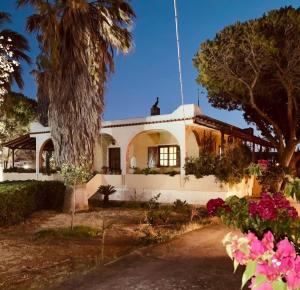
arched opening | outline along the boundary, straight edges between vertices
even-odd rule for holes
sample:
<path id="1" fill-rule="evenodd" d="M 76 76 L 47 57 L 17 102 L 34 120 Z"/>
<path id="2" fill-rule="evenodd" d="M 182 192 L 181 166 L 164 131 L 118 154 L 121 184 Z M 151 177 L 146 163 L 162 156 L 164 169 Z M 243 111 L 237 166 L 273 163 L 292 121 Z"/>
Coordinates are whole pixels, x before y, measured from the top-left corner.
<path id="1" fill-rule="evenodd" d="M 40 172 L 45 174 L 49 175 L 56 172 L 56 166 L 53 153 L 54 153 L 54 147 L 52 139 L 47 139 L 42 145 L 40 149 L 39 156 L 39 168 Z"/>
<path id="2" fill-rule="evenodd" d="M 95 169 L 101 173 L 104 174 L 121 174 L 121 149 L 119 144 L 113 136 L 109 134 L 104 133 L 100 135 L 98 144 L 95 151 Z"/>
<path id="3" fill-rule="evenodd" d="M 180 158 L 180 148 L 178 140 L 168 130 L 151 130 L 147 131 L 144 131 L 138 134 L 132 139 L 127 148 L 126 161 L 126 173 L 157 173 L 180 172 L 180 166 L 183 162 Z"/>

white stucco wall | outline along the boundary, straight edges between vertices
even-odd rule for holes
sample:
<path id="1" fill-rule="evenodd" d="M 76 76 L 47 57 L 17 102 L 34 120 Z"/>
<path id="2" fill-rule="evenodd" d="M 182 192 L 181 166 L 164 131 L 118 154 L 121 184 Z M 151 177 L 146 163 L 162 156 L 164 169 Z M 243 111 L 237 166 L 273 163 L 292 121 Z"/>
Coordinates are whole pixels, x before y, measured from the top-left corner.
<path id="1" fill-rule="evenodd" d="M 32 173 L 19 173 L 11 172 L 9 173 L 3 173 L 3 181 L 18 181 L 33 180 L 48 181 L 57 180 L 61 180 L 60 176 L 57 174 L 48 175 Z"/>
<path id="2" fill-rule="evenodd" d="M 185 200 L 190 203 L 195 204 L 206 204 L 209 199 L 219 197 L 224 199 L 232 195 L 244 196 L 252 194 L 253 183 L 254 179 L 244 180 L 239 184 L 231 186 L 217 182 L 214 176 L 208 176 L 198 179 L 193 176 L 188 176 L 183 179 L 180 175 L 172 176 L 158 174 L 154 175 L 128 174 L 124 176 L 118 175 L 105 175 L 97 174 L 87 185 L 87 197 L 90 198 L 96 191 L 100 185 L 112 185 L 118 190 L 115 194 L 111 196 L 111 200 L 131 200 L 135 195 L 139 200 L 146 201 L 155 195 L 161 192 L 160 202 L 167 203 L 172 203 L 177 199 Z"/>

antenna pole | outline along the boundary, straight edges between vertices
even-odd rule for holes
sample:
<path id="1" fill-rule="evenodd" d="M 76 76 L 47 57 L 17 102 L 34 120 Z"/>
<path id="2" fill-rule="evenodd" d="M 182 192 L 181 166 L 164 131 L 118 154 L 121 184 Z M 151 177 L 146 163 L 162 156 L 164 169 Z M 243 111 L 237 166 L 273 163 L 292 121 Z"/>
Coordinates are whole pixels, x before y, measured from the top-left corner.
<path id="1" fill-rule="evenodd" d="M 176 0 L 174 0 L 174 10 L 175 18 L 176 36 L 177 48 L 178 60 L 179 78 L 180 85 L 181 99 L 182 106 L 183 110 L 183 116 L 185 120 L 184 105 L 184 97 L 183 88 L 182 73 L 181 58 L 181 54 L 179 38 L 178 20 L 178 18 Z"/>

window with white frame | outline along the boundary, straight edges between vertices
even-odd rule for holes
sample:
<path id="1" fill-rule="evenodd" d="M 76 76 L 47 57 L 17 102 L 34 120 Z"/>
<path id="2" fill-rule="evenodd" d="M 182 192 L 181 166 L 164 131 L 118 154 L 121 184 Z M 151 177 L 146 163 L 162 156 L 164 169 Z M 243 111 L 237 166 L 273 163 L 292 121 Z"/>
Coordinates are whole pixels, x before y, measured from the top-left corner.
<path id="1" fill-rule="evenodd" d="M 175 145 L 168 145 L 164 146 L 159 146 L 159 166 L 162 167 L 178 167 L 179 165 L 180 156 L 179 151 L 179 147 Z"/>

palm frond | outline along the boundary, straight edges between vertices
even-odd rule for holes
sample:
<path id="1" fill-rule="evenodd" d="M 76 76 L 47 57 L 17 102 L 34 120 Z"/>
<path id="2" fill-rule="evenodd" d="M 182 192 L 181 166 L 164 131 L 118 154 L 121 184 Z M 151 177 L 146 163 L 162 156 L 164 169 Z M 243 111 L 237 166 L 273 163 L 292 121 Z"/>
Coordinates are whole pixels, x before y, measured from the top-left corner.
<path id="1" fill-rule="evenodd" d="M 3 24 L 11 22 L 11 15 L 8 13 L 4 12 L 0 12 L 0 25 L 4 25 Z"/>

